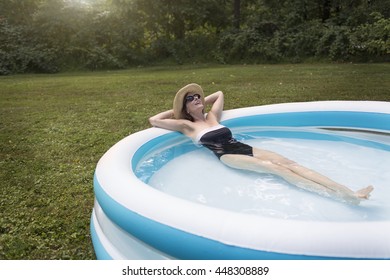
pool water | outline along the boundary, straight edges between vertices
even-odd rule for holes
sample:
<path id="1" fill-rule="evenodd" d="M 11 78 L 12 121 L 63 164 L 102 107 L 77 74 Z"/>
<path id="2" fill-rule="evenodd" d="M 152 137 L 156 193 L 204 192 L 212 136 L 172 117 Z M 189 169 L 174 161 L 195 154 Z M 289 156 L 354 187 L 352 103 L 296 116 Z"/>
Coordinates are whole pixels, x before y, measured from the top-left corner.
<path id="1" fill-rule="evenodd" d="M 369 200 L 363 201 L 357 206 L 330 199 L 298 188 L 279 177 L 269 174 L 236 170 L 225 166 L 206 148 L 195 146 L 191 141 L 183 140 L 180 144 L 160 149 L 144 157 L 138 166 L 136 172 L 137 176 L 154 188 L 166 193 L 192 202 L 236 212 L 275 218 L 286 219 L 326 221 L 377 221 L 390 219 L 390 135 L 384 132 L 326 128 L 287 128 L 242 127 L 233 129 L 234 137 L 238 140 L 263 149 L 271 150 L 329 177 L 355 191 L 372 184 L 375 188 Z"/>

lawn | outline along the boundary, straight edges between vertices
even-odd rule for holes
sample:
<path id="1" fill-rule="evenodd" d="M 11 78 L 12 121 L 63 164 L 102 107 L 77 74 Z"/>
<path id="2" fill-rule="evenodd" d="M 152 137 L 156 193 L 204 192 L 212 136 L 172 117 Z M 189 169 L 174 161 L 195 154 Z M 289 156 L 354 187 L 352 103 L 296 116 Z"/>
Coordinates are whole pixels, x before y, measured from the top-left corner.
<path id="1" fill-rule="evenodd" d="M 148 127 L 148 117 L 160 111 L 170 109 L 175 92 L 187 83 L 194 82 L 201 84 L 207 94 L 221 89 L 225 94 L 226 109 L 276 103 L 325 100 L 371 100 L 390 101 L 390 64 L 300 64 L 296 65 L 260 65 L 220 66 L 190 65 L 174 67 L 155 67 L 106 72 L 70 73 L 51 75 L 21 75 L 0 77 L 0 259 L 95 259 L 90 237 L 89 226 L 94 197 L 92 180 L 96 163 L 106 150 L 125 136 Z"/>

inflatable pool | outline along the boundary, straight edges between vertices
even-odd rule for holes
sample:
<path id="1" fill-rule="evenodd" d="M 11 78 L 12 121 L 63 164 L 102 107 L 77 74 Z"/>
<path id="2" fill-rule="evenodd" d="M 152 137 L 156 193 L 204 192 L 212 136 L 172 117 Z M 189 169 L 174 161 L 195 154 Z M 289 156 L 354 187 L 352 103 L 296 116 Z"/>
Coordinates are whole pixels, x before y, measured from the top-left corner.
<path id="1" fill-rule="evenodd" d="M 151 128 L 133 134 L 121 140 L 107 151 L 99 161 L 96 168 L 94 178 L 95 205 L 91 216 L 91 235 L 97 259 L 300 259 L 390 259 L 390 218 L 387 214 L 375 216 L 372 220 L 361 218 L 339 221 L 308 219 L 290 219 L 265 215 L 256 215 L 213 205 L 198 203 L 163 191 L 149 185 L 150 174 L 143 178 L 137 170 L 152 154 L 165 155 L 162 159 L 158 156 L 150 166 L 154 173 L 176 159 L 185 156 L 201 148 L 188 144 L 189 140 L 179 133 L 156 128 Z M 324 101 L 316 102 L 277 104 L 224 111 L 221 123 L 232 128 L 233 132 L 241 127 L 250 128 L 268 127 L 275 138 L 305 139 L 309 138 L 314 141 L 345 141 L 357 147 L 366 147 L 389 158 L 390 152 L 390 102 L 355 101 Z M 328 134 L 300 132 L 296 128 L 318 128 L 330 131 L 359 131 L 365 133 L 365 137 L 349 137 L 345 136 L 334 138 Z M 379 200 L 383 204 L 389 204 L 390 195 L 390 181 L 375 189 L 381 196 Z M 380 206 L 374 210 L 380 212 Z"/>

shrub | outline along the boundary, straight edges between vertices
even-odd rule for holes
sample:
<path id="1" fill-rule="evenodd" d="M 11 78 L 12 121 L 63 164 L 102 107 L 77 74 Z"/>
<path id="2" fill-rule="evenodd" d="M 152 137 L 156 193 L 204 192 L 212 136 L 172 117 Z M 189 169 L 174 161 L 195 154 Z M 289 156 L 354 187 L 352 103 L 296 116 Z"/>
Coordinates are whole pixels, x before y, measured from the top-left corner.
<path id="1" fill-rule="evenodd" d="M 349 51 L 353 55 L 365 59 L 387 57 L 389 60 L 390 52 L 390 18 L 385 18 L 379 13 L 371 13 L 372 22 L 363 24 L 359 26 L 352 32 L 351 37 L 351 43 Z"/>
<path id="2" fill-rule="evenodd" d="M 28 33 L 32 33 L 26 27 L 14 26 L 9 25 L 6 21 L 0 21 L 0 75 L 6 75 L 16 73 L 34 72 L 43 73 L 53 73 L 58 71 L 58 67 L 56 61 L 56 55 L 54 50 L 46 47 L 46 46 L 37 42 L 35 38 L 31 42 L 26 38 L 29 38 Z"/>
<path id="3" fill-rule="evenodd" d="M 350 43 L 350 28 L 345 26 L 336 26 L 330 25 L 325 28 L 323 33 L 321 37 L 318 42 L 316 49 L 316 56 L 319 57 L 327 58 L 331 60 L 347 60 L 350 58 L 348 50 Z"/>

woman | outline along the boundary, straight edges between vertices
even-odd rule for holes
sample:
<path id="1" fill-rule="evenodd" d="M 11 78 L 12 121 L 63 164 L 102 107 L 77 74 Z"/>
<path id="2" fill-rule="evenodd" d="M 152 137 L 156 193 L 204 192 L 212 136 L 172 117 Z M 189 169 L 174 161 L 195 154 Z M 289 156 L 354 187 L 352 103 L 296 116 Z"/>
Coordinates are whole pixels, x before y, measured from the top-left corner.
<path id="1" fill-rule="evenodd" d="M 369 186 L 356 192 L 314 171 L 300 165 L 293 161 L 273 152 L 253 147 L 237 141 L 233 138 L 230 129 L 219 124 L 221 117 L 224 104 L 224 97 L 223 92 L 219 91 L 205 97 L 202 88 L 196 84 L 189 84 L 178 91 L 174 99 L 173 109 L 157 114 L 149 119 L 151 125 L 162 128 L 180 132 L 191 138 L 195 142 L 201 144 L 209 149 L 225 164 L 233 168 L 241 169 L 278 175 L 298 187 L 326 196 L 352 203 L 357 205 L 363 199 L 368 199 L 370 193 L 374 187 Z M 207 105 L 211 105 L 211 110 L 205 115 L 204 110 Z"/>

